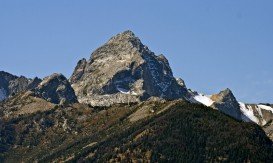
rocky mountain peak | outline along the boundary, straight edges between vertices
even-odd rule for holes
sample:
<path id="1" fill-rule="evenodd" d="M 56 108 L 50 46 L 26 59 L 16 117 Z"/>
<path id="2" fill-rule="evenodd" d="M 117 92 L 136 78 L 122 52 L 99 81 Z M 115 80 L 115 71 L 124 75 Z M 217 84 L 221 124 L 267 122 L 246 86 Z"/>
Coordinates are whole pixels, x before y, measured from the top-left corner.
<path id="1" fill-rule="evenodd" d="M 23 76 L 21 76 L 15 79 L 10 81 L 9 84 L 9 92 L 12 96 L 19 92 L 23 91 L 27 89 L 29 84 L 31 81 L 25 77 Z"/>
<path id="2" fill-rule="evenodd" d="M 77 102 L 77 98 L 72 87 L 71 86 L 69 82 L 64 75 L 58 73 L 54 73 L 54 74 L 44 78 L 42 82 L 36 87 L 34 91 L 35 95 L 41 98 L 45 99 L 50 102 L 56 104 L 66 104 L 75 103 Z"/>
<path id="3" fill-rule="evenodd" d="M 28 85 L 28 90 L 31 90 L 37 87 L 42 81 L 40 78 L 36 77 L 32 80 L 31 79 Z"/>
<path id="4" fill-rule="evenodd" d="M 54 82 L 65 81 L 66 77 L 65 79 L 65 76 L 60 73 L 53 73 L 52 75 L 45 77 L 42 81 L 38 86 L 40 88 L 44 86 L 49 85 Z"/>
<path id="5" fill-rule="evenodd" d="M 134 32 L 129 31 L 125 31 L 114 36 L 102 46 L 95 50 L 91 55 L 89 62 L 92 63 L 93 61 L 97 61 L 108 60 L 113 57 L 117 57 L 119 59 L 127 59 L 127 60 L 133 57 L 135 59 L 139 58 L 144 54 L 149 54 L 150 52 L 148 48 L 142 44 L 139 38 L 135 36 Z"/>
<path id="6" fill-rule="evenodd" d="M 212 95 L 211 98 L 213 101 L 222 102 L 224 102 L 230 100 L 236 101 L 236 99 L 232 92 L 229 88 L 227 88 L 221 91 L 220 92 L 220 93 Z"/>
<path id="7" fill-rule="evenodd" d="M 23 91 L 30 90 L 36 87 L 41 81 L 39 78 L 30 79 L 23 76 L 18 77 L 18 76 L 2 71 L 0 71 L 0 101 L 5 100 L 5 99 L 18 93 Z"/>
<path id="8" fill-rule="evenodd" d="M 239 120 L 243 119 L 242 118 L 242 114 L 240 108 L 240 106 L 238 102 L 230 89 L 226 89 L 217 94 L 212 95 L 211 98 L 214 102 L 212 105 L 212 107 L 217 109 L 225 113 L 226 114 L 231 116 Z"/>
<path id="9" fill-rule="evenodd" d="M 92 53 L 89 61 L 83 60 L 79 61 L 70 79 L 71 82 L 80 102 L 86 103 L 90 103 L 93 105 L 109 105 L 113 103 L 123 103 L 127 101 L 135 102 L 147 99 L 153 96 L 168 99 L 175 99 L 183 97 L 187 94 L 187 89 L 179 84 L 174 77 L 168 61 L 164 55 L 156 55 L 148 49 L 148 47 L 142 44 L 139 38 L 131 31 L 125 31 L 113 37 L 106 43 L 97 49 Z"/>
<path id="10" fill-rule="evenodd" d="M 112 37 L 107 43 L 114 43 L 129 42 L 134 42 L 141 43 L 140 39 L 137 37 L 135 35 L 132 31 L 128 30 L 127 30 L 123 32 L 118 34 L 117 35 Z"/>
<path id="11" fill-rule="evenodd" d="M 75 68 L 71 77 L 69 80 L 71 84 L 72 84 L 78 81 L 79 80 L 80 80 L 84 73 L 87 62 L 88 61 L 84 58 L 80 60 L 79 60 L 76 67 Z"/>
<path id="12" fill-rule="evenodd" d="M 221 91 L 220 90 L 220 94 L 231 95 L 233 95 L 233 92 L 228 88 L 225 89 Z"/>
<path id="13" fill-rule="evenodd" d="M 5 80 L 7 82 L 15 79 L 19 77 L 15 76 L 17 75 L 13 75 L 9 73 L 4 71 L 0 71 L 0 81 L 4 81 Z"/>

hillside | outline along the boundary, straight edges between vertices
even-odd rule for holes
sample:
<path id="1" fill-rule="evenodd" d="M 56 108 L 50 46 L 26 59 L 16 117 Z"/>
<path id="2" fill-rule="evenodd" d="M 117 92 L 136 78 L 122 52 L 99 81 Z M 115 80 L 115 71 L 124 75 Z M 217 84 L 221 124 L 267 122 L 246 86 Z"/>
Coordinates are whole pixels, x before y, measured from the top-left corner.
<path id="1" fill-rule="evenodd" d="M 65 161 L 93 161 L 98 162 L 129 161 L 172 161 L 183 162 L 196 161 L 238 161 L 265 162 L 268 160 L 273 160 L 273 150 L 272 143 L 267 137 L 262 129 L 258 126 L 252 123 L 247 123 L 238 121 L 219 112 L 201 105 L 193 104 L 183 101 L 150 101 L 139 104 L 123 105 L 117 105 L 105 108 L 97 107 L 90 107 L 86 105 L 76 104 L 69 106 L 59 106 L 42 112 L 38 112 L 34 114 L 26 114 L 18 117 L 4 118 L 1 122 L 1 158 L 7 162 L 18 161 L 31 162 L 36 161 L 40 162 Z"/>

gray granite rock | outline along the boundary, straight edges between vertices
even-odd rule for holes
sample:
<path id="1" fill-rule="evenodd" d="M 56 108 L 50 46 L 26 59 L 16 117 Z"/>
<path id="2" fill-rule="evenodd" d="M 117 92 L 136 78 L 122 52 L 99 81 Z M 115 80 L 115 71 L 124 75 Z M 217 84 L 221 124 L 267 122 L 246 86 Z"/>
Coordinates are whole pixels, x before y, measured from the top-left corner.
<path id="1" fill-rule="evenodd" d="M 23 76 L 21 76 L 9 82 L 9 92 L 12 96 L 19 92 L 21 92 L 27 90 L 28 86 L 30 82 L 30 80 Z"/>
<path id="2" fill-rule="evenodd" d="M 41 79 L 37 78 L 37 77 L 33 79 L 25 78 L 27 77 L 21 76 L 19 77 L 3 71 L 0 71 L 0 101 L 4 100 L 9 97 L 14 95 L 20 92 L 33 89 L 38 86 L 38 85 L 41 81 Z"/>
<path id="3" fill-rule="evenodd" d="M 75 83 L 81 79 L 81 78 L 84 74 L 84 72 L 87 62 L 85 58 L 84 58 L 79 61 L 78 62 L 76 68 L 75 68 L 71 77 L 69 80 L 71 84 Z"/>
<path id="4" fill-rule="evenodd" d="M 126 31 L 113 37 L 106 43 L 93 52 L 89 60 L 88 61 L 84 60 L 79 61 L 70 79 L 70 80 L 78 98 L 79 102 L 86 103 L 96 106 L 97 105 L 101 106 L 110 105 L 114 103 L 135 102 L 146 100 L 151 97 L 159 97 L 163 99 L 170 99 L 170 100 L 182 98 L 188 94 L 187 90 L 182 82 L 178 83 L 173 74 L 167 59 L 162 55 L 157 56 L 149 50 L 147 46 L 143 45 L 138 37 L 136 37 L 132 31 Z"/>
<path id="5" fill-rule="evenodd" d="M 61 74 L 55 73 L 51 75 L 43 79 L 43 80 L 34 90 L 34 94 L 39 97 L 45 99 L 50 102 L 56 104 L 69 104 L 78 102 L 75 94 L 74 91 L 66 77 Z"/>

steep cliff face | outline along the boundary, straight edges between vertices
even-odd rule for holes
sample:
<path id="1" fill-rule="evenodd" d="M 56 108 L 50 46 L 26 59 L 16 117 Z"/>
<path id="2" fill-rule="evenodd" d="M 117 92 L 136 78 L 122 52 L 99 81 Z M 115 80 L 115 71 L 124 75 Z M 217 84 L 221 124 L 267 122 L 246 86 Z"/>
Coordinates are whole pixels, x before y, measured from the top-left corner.
<path id="1" fill-rule="evenodd" d="M 78 60 L 77 66 L 76 66 L 72 75 L 70 79 L 69 80 L 71 84 L 77 83 L 80 79 L 81 81 L 81 79 L 84 74 L 84 72 L 87 62 L 85 58 L 81 59 L 79 62 Z"/>
<path id="2" fill-rule="evenodd" d="M 188 95 L 186 87 L 178 83 L 174 77 L 172 71 L 166 58 L 162 55 L 157 56 L 149 50 L 147 46 L 143 45 L 138 37 L 137 37 L 130 31 L 126 31 L 113 37 L 105 44 L 93 52 L 90 59 L 88 61 L 84 60 L 79 61 L 70 80 L 80 102 L 87 103 L 94 105 L 110 105 L 114 103 L 139 102 L 153 96 L 165 99 L 174 99 L 181 98 Z"/>

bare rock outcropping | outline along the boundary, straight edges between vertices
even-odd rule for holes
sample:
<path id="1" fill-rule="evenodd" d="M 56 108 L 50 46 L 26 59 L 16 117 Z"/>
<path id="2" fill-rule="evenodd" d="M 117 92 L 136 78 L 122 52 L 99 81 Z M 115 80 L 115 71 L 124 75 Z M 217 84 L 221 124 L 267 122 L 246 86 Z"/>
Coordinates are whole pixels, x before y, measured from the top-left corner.
<path id="1" fill-rule="evenodd" d="M 57 104 L 68 104 L 75 103 L 77 102 L 77 98 L 72 87 L 71 86 L 69 82 L 64 75 L 56 73 L 55 73 L 51 75 L 43 79 L 43 80 L 34 90 L 34 96 L 36 96 L 44 99 L 52 103 Z"/>
<path id="2" fill-rule="evenodd" d="M 41 81 L 41 79 L 37 78 L 37 77 L 33 79 L 25 78 L 27 77 L 21 76 L 19 77 L 3 71 L 0 71 L 0 101 L 4 100 L 9 97 L 12 96 L 16 95 L 16 94 L 27 90 L 31 90 L 38 86 L 38 85 Z"/>
<path id="3" fill-rule="evenodd" d="M 230 89 L 226 89 L 217 94 L 211 96 L 211 100 L 215 102 L 210 106 L 217 109 L 222 112 L 239 120 L 241 120 L 242 114 L 240 108 L 240 106 L 233 94 L 231 90 Z"/>

